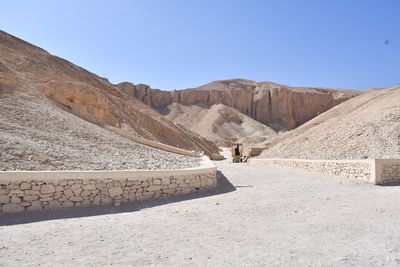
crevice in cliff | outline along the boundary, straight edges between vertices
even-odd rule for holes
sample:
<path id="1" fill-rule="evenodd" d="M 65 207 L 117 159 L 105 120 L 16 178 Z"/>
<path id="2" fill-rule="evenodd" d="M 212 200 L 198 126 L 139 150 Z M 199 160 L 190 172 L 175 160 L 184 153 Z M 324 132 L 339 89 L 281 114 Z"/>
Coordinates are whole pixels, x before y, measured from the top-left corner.
<path id="1" fill-rule="evenodd" d="M 271 90 L 268 90 L 268 95 L 267 93 L 268 99 L 268 122 L 271 118 L 272 110 L 272 101 Z"/>

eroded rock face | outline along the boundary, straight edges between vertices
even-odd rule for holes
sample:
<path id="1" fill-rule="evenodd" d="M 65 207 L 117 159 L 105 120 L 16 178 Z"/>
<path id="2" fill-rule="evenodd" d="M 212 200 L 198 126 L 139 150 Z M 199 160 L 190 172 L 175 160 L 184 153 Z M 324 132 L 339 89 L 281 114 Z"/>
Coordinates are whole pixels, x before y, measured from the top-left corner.
<path id="1" fill-rule="evenodd" d="M 13 119 L 20 115 L 17 124 L 27 128 L 32 132 L 34 126 L 42 130 L 44 124 L 41 117 L 36 115 L 43 110 L 56 110 L 48 114 L 55 114 L 51 116 L 46 115 L 46 121 L 56 121 L 65 111 L 77 117 L 68 121 L 76 120 L 75 126 L 55 129 L 54 135 L 61 134 L 66 130 L 77 130 L 80 118 L 103 127 L 107 125 L 129 130 L 133 135 L 188 150 L 202 151 L 208 155 L 218 152 L 218 147 L 210 142 L 193 133 L 191 138 L 175 125 L 157 112 L 137 100 L 130 97 L 123 93 L 106 79 L 98 76 L 61 58 L 51 55 L 44 50 L 6 33 L 0 30 L 0 114 L 0 119 L 6 118 Z M 23 116 L 30 107 L 40 110 Z M 10 108 L 5 106 L 15 103 L 12 107 L 16 112 L 10 117 Z M 142 98 L 149 98 L 145 103 L 150 103 L 150 98 L 145 95 L 137 95 Z M 138 86 L 140 92 L 145 93 L 143 86 Z M 7 143 L 0 136 L 1 144 Z M 82 144 L 78 137 L 74 142 Z M 25 118 L 28 123 L 24 124 L 21 118 Z M 64 117 L 61 124 L 66 126 Z M 39 152 L 45 155 L 49 151 Z"/>
<path id="2" fill-rule="evenodd" d="M 164 91 L 156 89 L 151 89 L 149 85 L 140 84 L 136 85 L 126 82 L 117 85 L 123 92 L 160 111 L 173 103 L 178 103 L 184 105 L 203 105 L 209 107 L 213 105 L 221 103 L 229 107 L 232 107 L 258 121 L 274 128 L 278 130 L 283 129 L 293 129 L 320 114 L 340 103 L 360 94 L 360 91 L 334 89 L 316 88 L 289 87 L 269 82 L 257 82 L 241 79 L 235 79 L 233 80 L 217 81 L 195 88 L 182 90 L 168 91 Z"/>

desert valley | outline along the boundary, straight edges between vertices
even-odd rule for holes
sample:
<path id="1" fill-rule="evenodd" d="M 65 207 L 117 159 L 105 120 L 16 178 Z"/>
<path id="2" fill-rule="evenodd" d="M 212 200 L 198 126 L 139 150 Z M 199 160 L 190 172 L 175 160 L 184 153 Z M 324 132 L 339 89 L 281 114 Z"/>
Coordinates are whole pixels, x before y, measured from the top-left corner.
<path id="1" fill-rule="evenodd" d="M 1 30 L 0 33 L 0 266 L 115 265 L 194 265 L 198 266 L 321 265 L 400 265 L 399 223 L 400 177 L 400 86 L 365 90 L 288 86 L 272 82 L 258 82 L 241 78 L 215 81 L 193 88 L 171 91 L 156 89 L 139 81 L 129 81 L 113 84 L 108 80 Z M 244 148 L 235 155 L 235 144 L 241 144 Z M 240 157 L 240 163 L 231 163 L 236 156 Z"/>

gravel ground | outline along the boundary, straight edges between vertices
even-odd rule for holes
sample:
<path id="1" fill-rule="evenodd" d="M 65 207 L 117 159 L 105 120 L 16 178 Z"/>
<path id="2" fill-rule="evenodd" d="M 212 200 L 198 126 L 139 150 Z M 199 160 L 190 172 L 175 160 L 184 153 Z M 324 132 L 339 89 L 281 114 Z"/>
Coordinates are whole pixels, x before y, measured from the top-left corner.
<path id="1" fill-rule="evenodd" d="M 0 171 L 23 170 L 113 170 L 136 169 L 178 169 L 199 166 L 200 158 L 188 157 L 151 148 L 134 142 L 98 126 L 77 117 L 55 106 L 50 100 L 21 95 L 16 92 L 10 95 L 0 94 Z"/>
<path id="2" fill-rule="evenodd" d="M 400 210 L 398 206 L 400 199 L 400 186 L 387 187 L 375 186 L 328 176 L 314 175 L 283 170 L 267 169 L 239 164 L 232 164 L 227 160 L 215 164 L 236 188 L 234 192 L 226 182 L 216 194 L 200 198 L 190 198 L 156 202 L 137 206 L 103 207 L 72 210 L 58 214 L 69 218 L 52 217 L 47 213 L 0 217 L 0 266 L 72 266 L 96 266 L 100 265 L 135 266 L 151 265 L 156 266 L 257 266 L 264 265 L 319 266 L 323 265 L 358 266 L 398 266 L 400 262 Z"/>

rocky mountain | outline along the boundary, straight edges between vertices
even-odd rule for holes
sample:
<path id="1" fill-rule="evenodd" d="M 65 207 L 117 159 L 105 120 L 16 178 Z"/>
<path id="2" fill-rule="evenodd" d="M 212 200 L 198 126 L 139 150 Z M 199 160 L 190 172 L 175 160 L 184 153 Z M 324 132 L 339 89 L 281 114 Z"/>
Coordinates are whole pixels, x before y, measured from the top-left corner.
<path id="1" fill-rule="evenodd" d="M 209 154 L 218 152 L 218 147 L 194 133 L 188 134 L 186 129 L 180 129 L 153 109 L 130 97 L 123 93 L 106 79 L 98 76 L 61 58 L 51 55 L 42 49 L 4 32 L 0 30 L 0 98 L 2 105 L 0 116 L 1 120 L 0 145 L 1 159 L 13 158 L 12 154 L 21 154 L 25 146 L 32 145 L 28 150 L 32 151 L 33 155 L 44 155 L 56 147 L 60 152 L 78 148 L 83 146 L 83 135 L 87 140 L 88 146 L 94 149 L 98 144 L 96 134 L 98 126 L 110 125 L 128 130 L 133 134 L 140 137 L 189 150 L 202 151 Z M 116 139 L 116 143 L 121 142 L 129 146 L 135 146 L 132 141 L 123 142 L 108 130 L 102 128 L 101 133 L 108 136 L 107 141 L 112 148 L 111 136 Z M 15 143 L 16 139 L 12 136 L 18 128 L 25 138 Z M 57 142 L 63 143 L 65 133 L 71 131 L 69 142 L 60 147 Z M 151 150 L 150 154 L 146 156 L 142 153 L 132 155 L 131 161 L 139 155 L 145 158 L 151 157 L 151 153 L 156 150 Z M 36 141 L 40 139 L 43 145 L 33 148 Z M 92 126 L 82 126 L 82 121 L 90 122 Z M 54 130 L 50 135 L 44 133 L 50 129 Z M 34 139 L 35 133 L 44 138 Z M 58 127 L 51 126 L 53 121 Z M 87 133 L 92 129 L 93 133 Z"/>
<path id="2" fill-rule="evenodd" d="M 340 104 L 293 130 L 280 135 L 271 140 L 272 147 L 262 153 L 261 157 L 323 159 L 350 159 L 373 158 L 400 158 L 400 87 L 395 87 L 384 89 L 374 89 Z"/>
<path id="3" fill-rule="evenodd" d="M 151 89 L 148 85 L 140 84 L 136 85 L 125 82 L 117 85 L 123 92 L 160 111 L 168 109 L 173 110 L 169 106 L 173 103 L 177 103 L 185 106 L 196 105 L 204 107 L 210 107 L 217 104 L 223 104 L 228 107 L 231 107 L 257 121 L 269 126 L 276 130 L 289 130 L 295 128 L 318 115 L 347 100 L 362 93 L 361 91 L 320 88 L 290 87 L 270 82 L 258 82 L 242 79 L 232 79 L 212 82 L 199 87 L 182 90 L 166 91 L 155 89 Z"/>
<path id="4" fill-rule="evenodd" d="M 276 132 L 267 126 L 241 113 L 234 108 L 228 107 L 223 104 L 217 104 L 210 107 L 203 107 L 196 105 L 182 105 L 177 103 L 173 103 L 160 112 L 168 118 L 176 123 L 174 124 L 183 125 L 187 128 L 220 146 L 226 147 L 235 142 L 242 142 L 246 138 L 250 138 L 262 136 L 267 140 L 276 135 Z"/>

